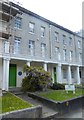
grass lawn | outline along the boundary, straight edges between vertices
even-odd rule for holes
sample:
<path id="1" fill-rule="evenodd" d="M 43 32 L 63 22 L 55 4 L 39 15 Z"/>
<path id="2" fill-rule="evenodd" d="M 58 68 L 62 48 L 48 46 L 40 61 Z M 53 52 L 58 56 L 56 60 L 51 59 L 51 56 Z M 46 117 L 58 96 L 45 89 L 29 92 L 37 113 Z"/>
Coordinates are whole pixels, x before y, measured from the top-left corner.
<path id="1" fill-rule="evenodd" d="M 0 103 L 3 102 L 2 103 L 2 113 L 16 110 L 27 108 L 34 106 L 28 103 L 29 102 L 23 101 L 23 100 L 8 92 L 4 94 L 3 97 L 0 97 Z M 1 107 L 1 103 L 0 105 L 0 109 Z"/>
<path id="2" fill-rule="evenodd" d="M 67 94 L 65 90 L 52 90 L 48 92 L 39 93 L 38 95 L 43 97 L 46 98 L 57 101 L 61 101 L 68 100 L 72 98 L 73 98 L 84 95 L 83 92 L 84 94 L 84 88 L 82 92 L 82 89 L 76 89 L 76 93 L 74 95 L 72 91 L 69 91 Z"/>

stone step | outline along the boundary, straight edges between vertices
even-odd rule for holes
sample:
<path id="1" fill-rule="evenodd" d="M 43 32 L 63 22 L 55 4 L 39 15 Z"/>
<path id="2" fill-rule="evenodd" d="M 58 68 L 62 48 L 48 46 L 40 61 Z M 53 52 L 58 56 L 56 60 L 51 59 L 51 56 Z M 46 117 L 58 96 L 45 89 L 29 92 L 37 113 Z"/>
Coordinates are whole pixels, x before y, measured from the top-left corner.
<path id="1" fill-rule="evenodd" d="M 56 117 L 58 114 L 58 112 L 51 112 L 53 113 L 48 112 L 47 113 L 43 113 L 42 116 L 42 118 L 56 118 Z"/>

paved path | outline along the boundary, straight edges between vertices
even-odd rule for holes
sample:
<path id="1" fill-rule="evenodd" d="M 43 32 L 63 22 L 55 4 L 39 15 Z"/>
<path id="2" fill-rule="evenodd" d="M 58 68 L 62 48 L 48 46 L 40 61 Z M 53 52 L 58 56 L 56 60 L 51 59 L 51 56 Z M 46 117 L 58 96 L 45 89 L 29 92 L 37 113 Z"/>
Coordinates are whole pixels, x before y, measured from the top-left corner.
<path id="1" fill-rule="evenodd" d="M 84 114 L 83 116 L 84 110 L 81 109 L 83 108 L 80 109 L 66 114 L 58 116 L 57 114 L 58 112 L 52 109 L 44 104 L 40 101 L 39 101 L 36 99 L 34 99 L 30 97 L 26 94 L 17 94 L 17 96 L 26 101 L 36 106 L 39 105 L 43 106 L 42 107 L 42 111 L 43 115 L 42 118 L 48 118 L 46 117 L 53 116 L 51 117 L 52 119 L 52 120 L 56 120 L 58 119 L 53 119 L 54 118 L 84 118 Z"/>
<path id="2" fill-rule="evenodd" d="M 39 105 L 43 106 L 42 107 L 42 109 L 43 117 L 42 115 L 43 119 L 45 117 L 53 116 L 57 116 L 55 115 L 59 112 L 57 112 L 44 104 L 40 101 L 37 100 L 30 97 L 29 98 L 27 94 L 20 94 L 22 95 L 17 95 L 17 96 L 26 101 L 36 106 Z"/>

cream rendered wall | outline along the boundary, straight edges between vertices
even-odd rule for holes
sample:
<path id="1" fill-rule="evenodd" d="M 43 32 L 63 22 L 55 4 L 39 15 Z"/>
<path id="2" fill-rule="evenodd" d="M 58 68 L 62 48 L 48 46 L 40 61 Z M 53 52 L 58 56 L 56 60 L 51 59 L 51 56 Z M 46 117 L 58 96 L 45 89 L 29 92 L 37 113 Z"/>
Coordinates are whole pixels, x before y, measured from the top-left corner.
<path id="1" fill-rule="evenodd" d="M 21 87 L 22 79 L 24 78 L 25 74 L 24 72 L 23 74 L 23 65 L 19 64 L 17 65 L 17 82 L 16 83 L 17 87 Z M 18 72 L 20 72 L 21 70 L 22 74 L 21 77 L 19 74 L 18 76 Z"/>

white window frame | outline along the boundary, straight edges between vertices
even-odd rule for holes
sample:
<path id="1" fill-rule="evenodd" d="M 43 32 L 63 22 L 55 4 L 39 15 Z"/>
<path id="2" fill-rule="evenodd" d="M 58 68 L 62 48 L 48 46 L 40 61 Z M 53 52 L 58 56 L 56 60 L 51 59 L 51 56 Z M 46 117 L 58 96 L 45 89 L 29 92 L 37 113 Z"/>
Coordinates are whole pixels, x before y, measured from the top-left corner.
<path id="1" fill-rule="evenodd" d="M 70 61 L 74 60 L 73 59 L 73 51 L 70 51 Z"/>
<path id="2" fill-rule="evenodd" d="M 55 31 L 54 35 L 55 37 L 55 42 L 59 42 L 59 33 Z"/>
<path id="3" fill-rule="evenodd" d="M 58 60 L 61 60 L 60 52 L 60 48 L 59 47 L 55 47 L 55 53 L 57 57 Z"/>
<path id="4" fill-rule="evenodd" d="M 79 53 L 79 60 L 81 63 L 82 59 L 82 53 Z"/>
<path id="5" fill-rule="evenodd" d="M 63 49 L 63 56 L 65 62 L 66 60 L 67 53 L 66 49 Z"/>
<path id="6" fill-rule="evenodd" d="M 20 47 L 21 41 L 21 37 L 16 37 L 15 35 L 14 42 L 14 49 L 13 53 L 15 54 L 19 54 L 20 52 Z"/>
<path id="7" fill-rule="evenodd" d="M 45 27 L 41 26 L 41 37 L 44 37 L 45 35 Z"/>
<path id="8" fill-rule="evenodd" d="M 29 33 L 34 33 L 35 31 L 35 23 L 31 22 L 29 22 Z"/>
<path id="9" fill-rule="evenodd" d="M 82 41 L 78 40 L 78 48 L 81 48 L 81 42 Z"/>
<path id="10" fill-rule="evenodd" d="M 15 19 L 15 28 L 20 29 L 21 29 L 22 25 L 22 18 L 18 17 L 17 17 Z"/>
<path id="11" fill-rule="evenodd" d="M 63 45 L 66 45 L 66 35 L 63 35 Z"/>
<path id="12" fill-rule="evenodd" d="M 46 44 L 45 43 L 41 43 L 41 53 L 42 57 L 45 57 L 46 55 Z"/>
<path id="13" fill-rule="evenodd" d="M 73 41 L 71 37 L 69 37 L 69 45 L 72 46 L 72 43 Z"/>
<path id="14" fill-rule="evenodd" d="M 35 42 L 33 40 L 29 40 L 29 47 L 30 55 L 33 56 L 35 55 Z"/>

